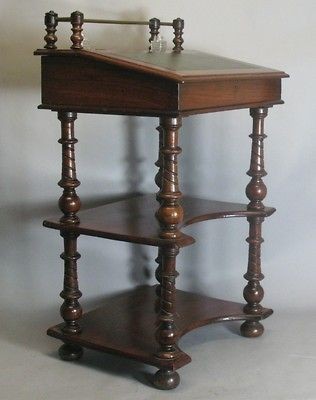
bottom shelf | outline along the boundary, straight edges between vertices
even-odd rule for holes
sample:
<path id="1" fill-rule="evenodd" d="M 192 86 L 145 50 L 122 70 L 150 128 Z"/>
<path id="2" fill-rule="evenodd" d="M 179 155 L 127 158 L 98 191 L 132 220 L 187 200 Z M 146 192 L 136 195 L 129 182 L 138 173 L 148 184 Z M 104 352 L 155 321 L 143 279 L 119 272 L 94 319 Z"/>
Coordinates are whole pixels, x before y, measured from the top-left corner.
<path id="1" fill-rule="evenodd" d="M 140 361 L 160 368 L 172 365 L 176 370 L 191 361 L 190 357 L 182 351 L 176 360 L 165 362 L 156 358 L 155 353 L 158 347 L 155 338 L 155 332 L 157 328 L 157 314 L 155 308 L 156 298 L 155 287 L 143 286 L 108 298 L 102 307 L 83 315 L 81 321 L 82 333 L 75 335 L 66 335 L 61 330 L 63 323 L 48 329 L 47 334 L 66 342 L 101 351 L 120 355 Z M 183 291 L 177 289 L 176 301 L 177 316 L 175 320 L 180 336 L 194 329 L 210 323 L 237 320 L 256 320 L 263 319 L 272 314 L 272 309 L 263 309 L 262 315 L 258 316 L 243 313 L 244 304 L 221 300 Z"/>

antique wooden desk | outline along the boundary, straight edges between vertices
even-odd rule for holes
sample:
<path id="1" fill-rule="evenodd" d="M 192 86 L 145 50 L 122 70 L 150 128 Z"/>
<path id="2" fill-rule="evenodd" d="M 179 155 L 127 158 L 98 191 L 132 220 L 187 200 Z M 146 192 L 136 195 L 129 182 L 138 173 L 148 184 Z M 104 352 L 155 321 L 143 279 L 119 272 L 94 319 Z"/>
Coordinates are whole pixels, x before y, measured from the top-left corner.
<path id="1" fill-rule="evenodd" d="M 183 21 L 178 19 L 171 23 L 175 29 L 174 50 L 165 53 L 133 52 L 127 53 L 85 50 L 82 45 L 82 32 L 83 14 L 75 11 L 70 18 L 60 18 L 52 11 L 45 17 L 47 31 L 45 49 L 35 51 L 42 59 L 42 103 L 38 108 L 56 111 L 61 122 L 62 172 L 59 185 L 64 190 L 58 204 L 64 216 L 45 220 L 44 226 L 58 230 L 64 240 L 64 251 L 61 256 L 65 265 L 64 288 L 60 295 L 64 300 L 60 313 L 65 322 L 49 329 L 48 334 L 65 342 L 59 352 L 63 360 L 75 360 L 82 356 L 82 347 L 126 356 L 160 368 L 152 380 L 155 386 L 162 389 L 172 389 L 178 385 L 180 379 L 176 370 L 190 362 L 190 357 L 177 346 L 180 337 L 191 330 L 210 323 L 232 320 L 244 320 L 240 332 L 247 337 L 257 337 L 263 333 L 263 326 L 259 321 L 269 316 L 273 310 L 262 307 L 263 291 L 260 282 L 263 278 L 260 265 L 261 223 L 276 210 L 262 205 L 267 189 L 262 179 L 266 174 L 263 155 L 264 123 L 268 108 L 281 103 L 281 78 L 288 76 L 282 72 L 203 53 L 182 51 L 182 37 Z M 79 182 L 76 175 L 74 124 L 78 112 L 159 117 L 159 155 L 156 165 L 159 169 L 155 180 L 159 189 L 156 195 L 144 195 L 80 212 L 80 200 L 76 192 Z M 177 156 L 182 152 L 177 140 L 182 118 L 194 114 L 229 110 L 249 107 L 253 122 L 251 159 L 248 174 L 251 179 L 246 189 L 249 204 L 239 204 L 198 199 L 190 196 L 183 196 L 179 188 Z M 187 226 L 202 221 L 228 217 L 245 217 L 250 224 L 248 269 L 244 277 L 248 282 L 244 290 L 245 305 L 176 290 L 176 258 L 181 247 L 193 245 L 195 238 L 181 231 Z M 77 276 L 77 239 L 80 234 L 154 246 L 158 249 L 156 277 L 159 283 L 154 287 L 140 287 L 109 299 L 103 307 L 82 315 L 82 309 L 78 301 L 81 296 Z M 70 50 L 57 50 L 55 32 L 58 21 L 71 21 L 73 34 L 71 38 L 73 44 Z M 151 23 L 151 39 L 159 28 L 159 20 L 153 19 Z"/>

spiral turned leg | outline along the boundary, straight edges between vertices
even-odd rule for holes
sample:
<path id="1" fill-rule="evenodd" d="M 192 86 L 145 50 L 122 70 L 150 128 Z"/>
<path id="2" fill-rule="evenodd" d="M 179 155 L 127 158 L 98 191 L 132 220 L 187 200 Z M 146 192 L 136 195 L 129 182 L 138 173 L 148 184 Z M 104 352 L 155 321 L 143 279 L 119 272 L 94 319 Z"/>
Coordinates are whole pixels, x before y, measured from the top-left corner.
<path id="1" fill-rule="evenodd" d="M 156 355 L 157 358 L 161 360 L 170 362 L 170 367 L 159 369 L 154 376 L 153 383 L 157 388 L 167 390 L 177 387 L 180 382 L 180 378 L 177 372 L 172 368 L 173 362 L 178 357 L 179 351 L 177 344 L 178 336 L 177 327 L 174 320 L 175 318 L 175 302 L 176 298 L 175 281 L 176 277 L 178 274 L 175 268 L 176 257 L 179 251 L 177 247 L 171 247 L 162 250 L 161 268 L 162 266 L 161 275 L 160 310 L 159 308 L 158 321 L 159 325 L 156 334 L 156 338 L 159 345 Z"/>
<path id="2" fill-rule="evenodd" d="M 156 196 L 157 201 L 161 204 L 162 199 L 160 199 L 159 194 L 162 186 L 163 164 L 163 156 L 162 151 L 163 147 L 163 143 L 164 127 L 163 129 L 164 119 L 160 118 L 159 122 L 159 126 L 156 128 L 159 133 L 159 141 L 158 158 L 155 164 L 159 169 L 155 177 L 155 182 L 159 189 L 159 191 Z M 158 313 L 160 308 L 161 286 L 161 273 L 162 253 L 162 249 L 160 246 L 158 249 L 158 253 L 157 257 L 155 261 L 158 265 L 155 271 L 155 276 L 158 283 L 156 287 L 156 296 L 157 296 L 156 300 L 155 309 Z"/>
<path id="3" fill-rule="evenodd" d="M 76 192 L 76 188 L 80 185 L 76 175 L 75 150 L 74 146 L 77 141 L 74 136 L 74 122 L 77 117 L 75 113 L 67 112 L 59 112 L 58 117 L 61 122 L 61 138 L 59 141 L 62 145 L 62 170 L 61 179 L 58 184 L 63 189 L 63 193 L 59 200 L 59 206 L 63 214 L 59 221 L 69 228 L 77 225 L 80 221 L 77 215 L 81 205 L 79 197 Z M 81 257 L 77 250 L 77 238 L 80 235 L 73 231 L 64 229 L 60 233 L 63 238 L 64 244 L 64 252 L 60 255 L 64 262 L 64 282 L 63 289 L 60 295 L 64 301 L 60 309 L 61 316 L 64 320 L 64 324 L 62 328 L 63 333 L 69 335 L 75 335 L 81 332 L 79 321 L 82 315 L 82 309 L 79 300 L 82 295 L 79 289 L 77 269 L 77 260 Z M 59 348 L 59 354 L 62 359 L 69 361 L 79 359 L 82 355 L 83 351 L 81 347 L 67 342 Z"/>
<path id="4" fill-rule="evenodd" d="M 154 377 L 153 382 L 157 388 L 165 390 L 173 389 L 179 385 L 180 378 L 174 367 L 176 359 L 179 355 L 179 349 L 177 345 L 178 335 L 178 330 L 175 322 L 176 312 L 176 296 L 175 279 L 178 274 L 176 270 L 176 258 L 179 252 L 179 247 L 176 244 L 160 247 L 157 261 L 159 266 L 156 276 L 160 284 L 157 290 L 159 301 L 158 326 L 156 334 L 156 338 L 158 345 L 156 356 L 166 367 L 158 370 Z M 178 134 L 181 124 L 181 119 L 177 118 L 161 117 L 159 130 L 160 134 L 160 156 L 158 162 L 160 169 L 160 173 L 156 179 L 157 184 L 160 189 L 157 195 L 160 206 L 156 214 L 161 227 L 160 238 L 165 239 L 172 239 L 176 240 L 181 234 L 178 227 L 183 218 L 183 210 L 180 203 L 180 199 L 182 195 L 179 189 L 178 178 L 178 170 L 177 157 L 180 153 L 181 149 L 178 145 Z"/>

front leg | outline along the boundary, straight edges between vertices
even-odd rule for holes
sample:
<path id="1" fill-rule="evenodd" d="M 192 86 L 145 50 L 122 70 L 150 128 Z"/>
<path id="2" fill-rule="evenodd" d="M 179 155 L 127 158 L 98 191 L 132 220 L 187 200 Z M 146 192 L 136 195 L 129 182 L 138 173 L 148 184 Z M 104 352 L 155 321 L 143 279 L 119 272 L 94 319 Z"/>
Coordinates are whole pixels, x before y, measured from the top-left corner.
<path id="1" fill-rule="evenodd" d="M 264 295 L 264 291 L 260 283 L 264 276 L 261 271 L 261 245 L 263 241 L 261 234 L 262 224 L 264 217 L 248 217 L 249 227 L 249 237 L 246 239 L 249 244 L 248 269 L 244 277 L 248 282 L 244 290 L 244 297 L 248 304 L 244 308 L 245 313 L 259 316 L 258 321 L 245 321 L 241 326 L 241 334 L 246 337 L 257 337 L 262 335 L 264 331 L 264 327 L 259 321 L 262 310 L 261 302 Z M 264 168 L 264 151 L 263 140 L 267 137 L 264 133 L 264 119 L 267 115 L 267 108 L 251 109 L 250 113 L 253 119 L 253 132 L 250 136 L 252 140 L 252 147 L 250 168 L 247 174 L 252 178 L 246 189 L 247 198 L 251 201 L 248 205 L 248 210 L 260 211 L 264 209 L 263 201 L 267 193 L 267 189 L 262 179 L 267 173 Z"/>
<path id="2" fill-rule="evenodd" d="M 78 322 L 82 314 L 82 309 L 79 300 L 82 294 L 79 289 L 77 271 L 77 260 L 81 257 L 77 250 L 77 239 L 79 235 L 76 232 L 69 230 L 69 227 L 75 227 L 80 221 L 77 215 L 81 205 L 79 197 L 76 192 L 76 188 L 80 185 L 76 175 L 75 152 L 74 146 L 77 141 L 74 136 L 74 122 L 76 119 L 76 113 L 66 112 L 59 112 L 58 117 L 61 122 L 61 138 L 59 142 L 62 146 L 62 170 L 61 179 L 58 184 L 63 189 L 63 193 L 59 200 L 59 207 L 63 214 L 59 221 L 68 229 L 61 230 L 61 235 L 64 240 L 64 252 L 60 255 L 64 262 L 64 285 L 63 290 L 60 295 L 64 300 L 60 310 L 61 315 L 65 322 L 62 331 L 66 334 L 72 335 L 81 333 L 81 328 Z M 70 344 L 66 342 L 59 350 L 60 357 L 64 360 L 70 361 L 81 358 L 83 351 L 80 346 Z"/>
<path id="3" fill-rule="evenodd" d="M 155 356 L 169 366 L 158 370 L 154 377 L 154 384 L 157 388 L 167 390 L 177 387 L 180 381 L 179 374 L 175 371 L 174 362 L 177 358 L 179 354 L 179 349 L 177 345 L 178 338 L 177 327 L 175 322 L 176 308 L 176 295 L 175 280 L 177 275 L 176 268 L 176 257 L 179 252 L 179 248 L 175 243 L 174 245 L 162 246 L 159 251 L 159 267 L 157 277 L 160 283 L 157 293 L 159 297 L 158 328 L 156 334 L 156 338 L 159 346 Z M 179 201 L 182 195 L 179 189 L 178 178 L 178 171 L 177 156 L 181 153 L 181 149 L 178 145 L 178 131 L 181 126 L 181 118 L 161 117 L 159 130 L 161 134 L 160 143 L 160 158 L 159 165 L 161 169 L 161 174 L 158 179 L 158 186 L 161 188 L 157 195 L 160 206 L 156 214 L 161 227 L 160 238 L 164 239 L 175 240 L 182 234 L 177 227 L 181 222 L 183 218 L 183 210 Z"/>

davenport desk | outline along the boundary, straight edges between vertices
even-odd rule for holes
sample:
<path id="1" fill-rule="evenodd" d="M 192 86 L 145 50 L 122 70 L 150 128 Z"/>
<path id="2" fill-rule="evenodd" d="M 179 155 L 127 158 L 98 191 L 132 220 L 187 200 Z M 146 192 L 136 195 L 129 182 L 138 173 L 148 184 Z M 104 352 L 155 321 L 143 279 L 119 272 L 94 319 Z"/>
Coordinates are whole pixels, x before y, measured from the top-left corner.
<path id="1" fill-rule="evenodd" d="M 64 300 L 60 310 L 64 322 L 49 329 L 48 334 L 64 342 L 59 351 L 62 360 L 74 360 L 80 358 L 84 347 L 128 357 L 158 367 L 152 383 L 160 389 L 176 388 L 180 380 L 177 370 L 191 361 L 190 357 L 178 347 L 178 340 L 186 333 L 205 324 L 233 320 L 242 320 L 241 334 L 247 337 L 259 337 L 263 332 L 261 321 L 273 312 L 260 304 L 264 293 L 260 282 L 263 278 L 260 262 L 262 221 L 276 210 L 262 205 L 267 189 L 262 179 L 265 175 L 263 144 L 265 138 L 264 121 L 269 107 L 281 103 L 281 79 L 288 76 L 283 72 L 199 52 L 182 51 L 182 38 L 183 22 L 180 18 L 173 21 L 175 35 L 173 52 L 112 52 L 97 50 L 86 50 L 82 45 L 83 14 L 75 12 L 68 18 L 60 18 L 52 11 L 45 16 L 47 34 L 45 48 L 35 51 L 42 61 L 42 103 L 38 108 L 56 111 L 61 124 L 62 172 L 59 185 L 64 191 L 58 202 L 63 216 L 44 220 L 44 226 L 59 230 L 64 242 L 64 286 L 61 296 Z M 75 191 L 80 183 L 76 177 L 74 123 L 79 112 L 159 117 L 159 155 L 156 164 L 158 171 L 155 180 L 159 190 L 156 195 L 142 195 L 80 212 L 80 199 Z M 248 107 L 253 121 L 251 160 L 248 174 L 251 178 L 246 190 L 249 204 L 239 204 L 207 200 L 182 195 L 179 187 L 177 158 L 181 151 L 178 141 L 182 118 L 195 114 L 223 111 Z M 248 281 L 243 293 L 246 304 L 216 299 L 175 289 L 176 259 L 181 247 L 193 245 L 195 239 L 184 231 L 186 226 L 203 221 L 230 217 L 245 217 L 250 224 L 248 269 L 244 277 Z M 111 298 L 99 309 L 83 314 L 79 301 L 81 294 L 78 284 L 77 269 L 77 239 L 80 234 L 153 246 L 158 249 L 156 277 L 159 284 L 154 287 L 143 286 Z M 72 25 L 72 48 L 59 51 L 56 46 L 56 26 L 59 21 L 70 21 Z M 151 40 L 159 30 L 159 20 L 150 20 Z"/>

